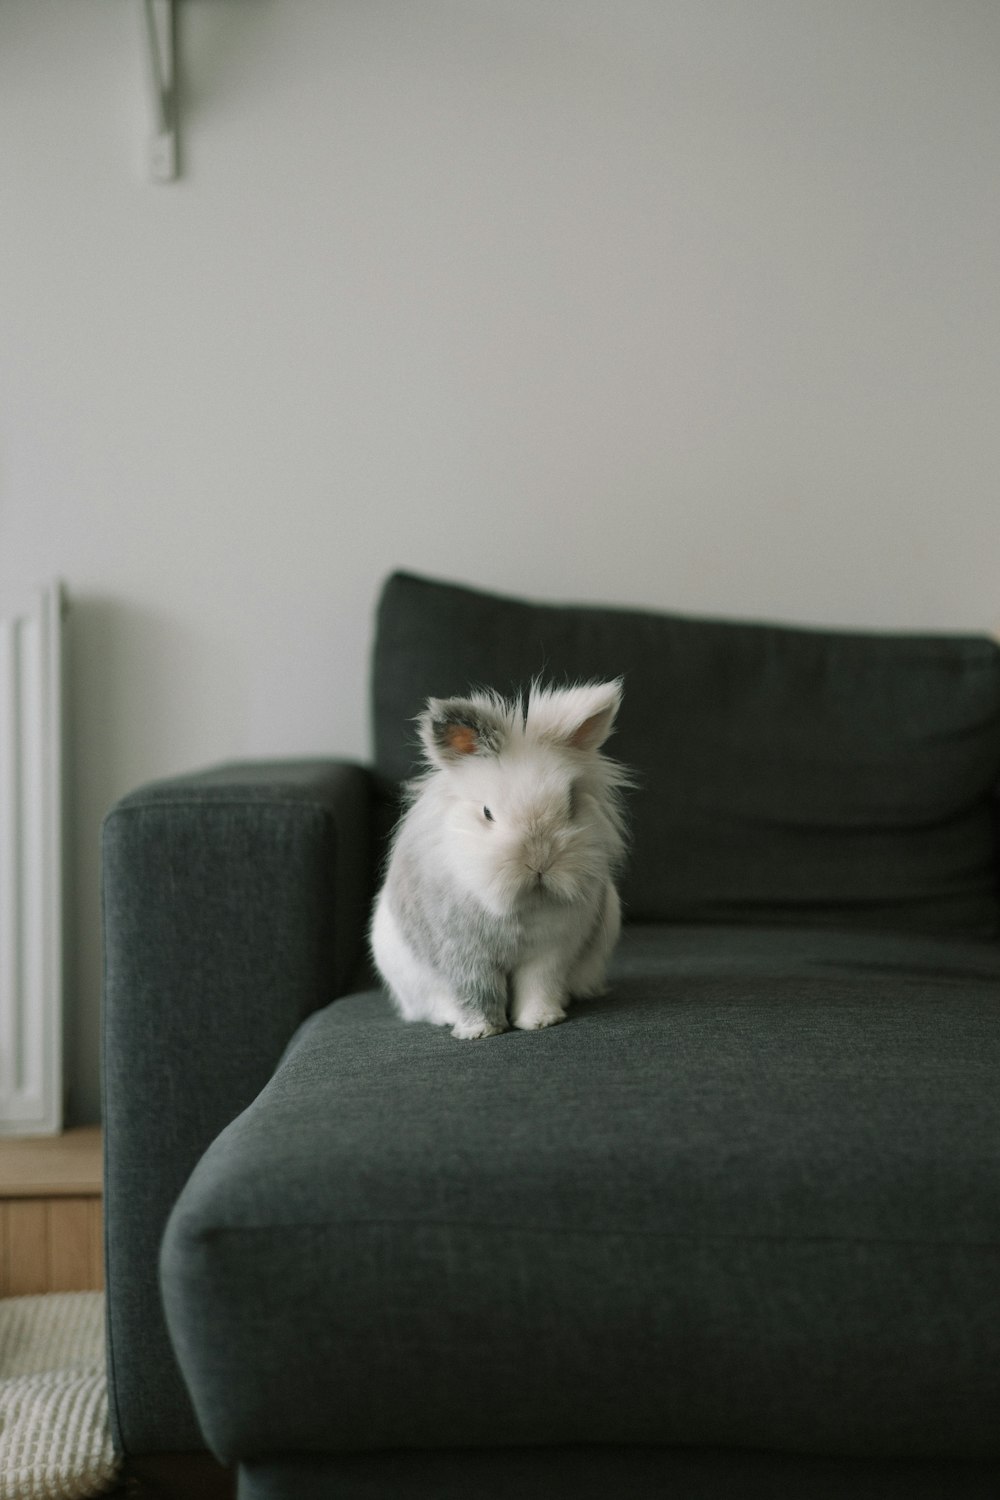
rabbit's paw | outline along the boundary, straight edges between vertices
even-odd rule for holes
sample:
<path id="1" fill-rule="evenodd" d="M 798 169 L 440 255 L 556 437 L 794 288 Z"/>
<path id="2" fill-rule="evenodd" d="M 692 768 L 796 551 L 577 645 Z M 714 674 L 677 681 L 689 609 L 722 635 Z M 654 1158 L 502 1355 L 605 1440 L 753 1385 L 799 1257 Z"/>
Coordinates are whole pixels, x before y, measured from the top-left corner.
<path id="1" fill-rule="evenodd" d="M 469 1018 L 458 1021 L 452 1026 L 452 1036 L 461 1040 L 468 1040 L 479 1039 L 501 1034 L 507 1027 L 493 1024 L 481 1018 Z"/>
<path id="2" fill-rule="evenodd" d="M 514 1010 L 513 1023 L 516 1028 L 522 1030 L 542 1029 L 562 1022 L 566 1017 L 565 1009 L 560 1002 L 542 997 L 526 999 Z"/>

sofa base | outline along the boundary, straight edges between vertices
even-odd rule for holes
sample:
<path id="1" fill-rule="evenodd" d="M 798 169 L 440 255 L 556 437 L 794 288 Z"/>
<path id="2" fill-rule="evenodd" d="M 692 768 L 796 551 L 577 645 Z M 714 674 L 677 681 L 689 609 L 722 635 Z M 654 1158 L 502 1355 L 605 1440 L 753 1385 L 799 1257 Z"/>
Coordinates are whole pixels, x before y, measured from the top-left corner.
<path id="1" fill-rule="evenodd" d="M 234 1471 L 223 1467 L 208 1451 L 189 1452 L 171 1452 L 130 1456 L 126 1462 L 123 1476 L 126 1495 L 132 1500 L 236 1500 L 236 1476 Z"/>
<path id="2" fill-rule="evenodd" d="M 507 1500 L 514 1494 L 521 1500 L 608 1500 L 609 1496 L 628 1495 L 630 1500 L 659 1500 L 672 1495 L 688 1500 L 790 1500 L 927 1500 L 994 1500 L 1000 1490 L 1000 1464 L 955 1461 L 857 1460 L 732 1450 L 588 1447 L 499 1449 L 304 1456 L 240 1466 L 238 1500 L 396 1500 L 470 1500 Z"/>

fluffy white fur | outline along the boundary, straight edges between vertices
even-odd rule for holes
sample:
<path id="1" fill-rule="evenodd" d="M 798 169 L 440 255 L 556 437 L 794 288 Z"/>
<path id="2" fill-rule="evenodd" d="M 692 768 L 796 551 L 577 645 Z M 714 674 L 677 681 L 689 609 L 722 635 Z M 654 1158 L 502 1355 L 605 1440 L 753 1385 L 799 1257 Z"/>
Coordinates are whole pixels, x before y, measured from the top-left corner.
<path id="1" fill-rule="evenodd" d="M 621 929 L 615 878 L 624 852 L 620 788 L 628 782 L 623 769 L 600 753 L 620 705 L 621 685 L 618 681 L 559 689 L 533 686 L 525 704 L 481 692 L 462 699 L 430 700 L 419 724 L 428 770 L 410 789 L 411 803 L 397 830 L 386 877 L 375 908 L 370 938 L 376 963 L 403 1018 L 451 1026 L 456 1038 L 494 1035 L 510 1023 L 521 1029 L 538 1029 L 563 1020 L 569 999 L 603 991 L 607 959 Z"/>

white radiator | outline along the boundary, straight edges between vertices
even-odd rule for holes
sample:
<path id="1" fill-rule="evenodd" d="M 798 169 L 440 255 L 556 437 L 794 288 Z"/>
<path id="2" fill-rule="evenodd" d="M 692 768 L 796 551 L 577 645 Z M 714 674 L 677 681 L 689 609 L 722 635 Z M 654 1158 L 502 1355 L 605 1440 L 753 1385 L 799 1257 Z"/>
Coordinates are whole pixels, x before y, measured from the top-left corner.
<path id="1" fill-rule="evenodd" d="M 63 974 L 62 807 L 62 650 L 63 594 L 57 582 L 39 591 L 32 605 L 19 615 L 0 618 L 0 1134 L 55 1133 L 61 1129 L 63 1112 L 62 1049 Z"/>

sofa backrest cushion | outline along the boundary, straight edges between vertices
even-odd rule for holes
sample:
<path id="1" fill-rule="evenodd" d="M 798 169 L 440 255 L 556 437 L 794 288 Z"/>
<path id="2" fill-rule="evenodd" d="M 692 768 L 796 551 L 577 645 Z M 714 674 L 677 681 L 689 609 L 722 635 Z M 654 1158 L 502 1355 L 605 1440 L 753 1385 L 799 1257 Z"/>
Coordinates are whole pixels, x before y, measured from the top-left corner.
<path id="1" fill-rule="evenodd" d="M 609 752 L 634 770 L 639 786 L 630 796 L 632 847 L 622 894 L 629 919 L 863 926 L 995 936 L 1000 929 L 995 812 L 1000 768 L 1000 648 L 987 637 L 845 632 L 684 617 L 631 609 L 537 604 L 398 573 L 388 581 L 379 606 L 373 684 L 376 771 L 389 798 L 419 766 L 414 720 L 427 697 L 460 694 L 477 685 L 515 694 L 537 676 L 557 682 L 625 677 L 624 702 Z"/>

